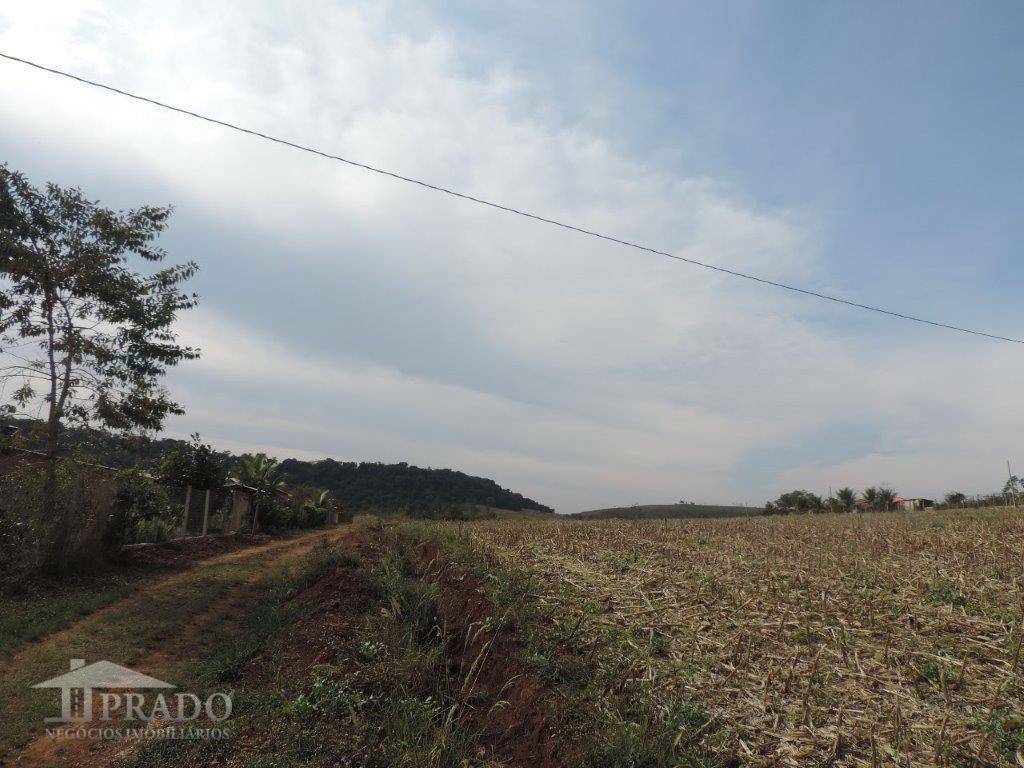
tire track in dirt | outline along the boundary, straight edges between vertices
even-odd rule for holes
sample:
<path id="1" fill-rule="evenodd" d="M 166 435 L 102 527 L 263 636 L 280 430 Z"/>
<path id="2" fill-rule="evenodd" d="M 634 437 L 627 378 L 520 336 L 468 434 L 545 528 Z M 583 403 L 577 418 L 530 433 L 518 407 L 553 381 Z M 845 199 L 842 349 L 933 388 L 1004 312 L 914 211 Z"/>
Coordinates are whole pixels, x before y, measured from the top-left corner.
<path id="1" fill-rule="evenodd" d="M 105 615 L 139 602 L 188 578 L 197 568 L 259 557 L 264 560 L 259 567 L 236 584 L 226 594 L 205 609 L 194 614 L 173 635 L 162 640 L 159 646 L 132 663 L 134 667 L 159 677 L 160 670 L 173 663 L 187 659 L 187 652 L 194 651 L 204 630 L 244 608 L 256 584 L 276 565 L 290 559 L 296 559 L 311 551 L 323 541 L 335 543 L 349 534 L 347 530 L 333 532 L 315 531 L 269 545 L 238 550 L 196 562 L 195 566 L 144 588 L 23 649 L 26 654 L 46 643 L 56 643 L 72 635 L 83 623 L 101 621 Z M 100 768 L 128 755 L 138 747 L 139 742 L 100 741 L 85 739 L 63 739 L 47 736 L 44 732 L 23 747 L 12 752 L 0 759 L 0 768 L 41 768 L 53 766 L 74 766 L 78 768 Z M 17 655 L 9 661 L 16 662 Z"/>
<path id="2" fill-rule="evenodd" d="M 138 588 L 129 594 L 90 613 L 77 618 L 71 623 L 54 632 L 45 635 L 21 647 L 12 655 L 0 663 L 0 674 L 15 667 L 28 655 L 37 651 L 41 646 L 60 642 L 78 631 L 83 624 L 99 620 L 103 617 L 120 611 L 129 606 L 140 602 L 146 598 L 192 577 L 196 570 L 218 564 L 233 562 L 260 555 L 271 555 L 297 546 L 311 539 L 324 535 L 324 531 L 317 531 L 269 544 L 258 544 L 251 547 L 234 550 L 190 563 L 185 569 L 171 574 L 151 584 Z"/>

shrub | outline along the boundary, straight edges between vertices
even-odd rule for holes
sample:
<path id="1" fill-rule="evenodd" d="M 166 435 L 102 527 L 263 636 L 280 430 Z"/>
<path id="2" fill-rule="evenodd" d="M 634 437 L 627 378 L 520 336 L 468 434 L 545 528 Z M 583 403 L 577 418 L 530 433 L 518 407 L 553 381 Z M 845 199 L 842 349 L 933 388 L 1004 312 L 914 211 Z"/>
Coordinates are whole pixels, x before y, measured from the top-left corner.
<path id="1" fill-rule="evenodd" d="M 354 512 L 347 506 L 339 506 L 337 510 L 337 521 L 340 523 L 351 523 L 354 517 Z"/>
<path id="2" fill-rule="evenodd" d="M 166 490 L 138 471 L 128 470 L 119 474 L 116 496 L 116 506 L 104 536 L 104 542 L 108 551 L 115 551 L 125 544 L 132 543 L 166 541 L 173 530 L 177 512 L 171 505 Z"/>
<path id="3" fill-rule="evenodd" d="M 818 495 L 805 490 L 796 490 L 782 494 L 777 500 L 765 504 L 763 511 L 764 515 L 814 512 L 820 512 L 825 511 L 825 505 L 823 499 Z"/>
<path id="4" fill-rule="evenodd" d="M 293 510 L 287 505 L 275 498 L 264 498 L 259 500 L 259 509 L 258 514 L 259 526 L 260 530 L 279 531 L 291 527 L 293 516 Z"/>
<path id="5" fill-rule="evenodd" d="M 259 517 L 261 528 L 268 530 L 281 530 L 299 528 L 310 528 L 324 525 L 327 521 L 328 509 L 326 504 L 332 503 L 323 496 L 323 492 L 319 489 L 308 486 L 294 486 L 289 489 L 288 495 L 275 495 L 261 499 Z"/>
<path id="6" fill-rule="evenodd" d="M 170 540 L 175 526 L 173 522 L 159 517 L 154 517 L 147 519 L 139 519 L 127 530 L 124 543 L 162 543 Z"/>
<path id="7" fill-rule="evenodd" d="M 45 515 L 43 507 L 44 464 L 38 459 L 26 457 L 13 465 L 0 479 L 0 530 L 4 543 L 1 550 L 4 558 L 0 572 L 15 577 L 38 570 L 46 563 L 59 563 L 66 569 L 82 569 L 95 566 L 105 554 L 107 529 L 116 513 L 116 484 L 112 478 L 68 459 L 59 461 L 57 467 L 56 515 Z"/>
<path id="8" fill-rule="evenodd" d="M 38 542 L 33 531 L 25 520 L 15 519 L 10 512 L 0 509 L 0 572 L 6 579 L 18 581 L 36 566 L 34 560 L 30 553 L 38 552 Z"/>

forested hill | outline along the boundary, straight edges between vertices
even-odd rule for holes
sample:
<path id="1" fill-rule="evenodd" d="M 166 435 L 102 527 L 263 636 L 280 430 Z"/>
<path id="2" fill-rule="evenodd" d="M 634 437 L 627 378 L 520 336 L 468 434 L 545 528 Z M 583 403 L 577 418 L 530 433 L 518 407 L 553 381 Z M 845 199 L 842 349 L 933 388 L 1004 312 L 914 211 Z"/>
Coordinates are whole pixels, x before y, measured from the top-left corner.
<path id="1" fill-rule="evenodd" d="M 374 507 L 383 511 L 413 510 L 452 504 L 473 504 L 510 510 L 554 511 L 542 504 L 499 486 L 492 480 L 449 469 L 424 469 L 403 463 L 395 464 L 340 462 L 330 459 L 314 462 L 286 459 L 281 462 L 282 477 L 291 484 L 306 484 L 331 491 L 334 496 L 355 511 Z M 156 467 L 165 453 L 184 441 L 168 438 L 123 438 L 101 429 L 62 429 L 62 441 L 65 447 L 86 460 L 118 468 L 136 467 L 150 469 Z M 20 445 L 37 449 L 42 447 L 42 422 L 26 419 L 0 419 L 0 426 L 15 426 L 21 428 Z M 237 463 L 239 457 L 216 449 L 214 444 L 215 455 L 230 467 Z"/>
<path id="2" fill-rule="evenodd" d="M 425 469 L 402 462 L 397 464 L 341 462 L 330 459 L 312 462 L 287 459 L 281 463 L 282 476 L 290 483 L 307 484 L 329 490 L 337 498 L 356 508 L 379 505 L 386 508 L 400 508 L 458 503 L 469 503 L 510 510 L 532 510 L 552 512 L 550 508 L 498 485 L 492 480 L 449 469 Z"/>

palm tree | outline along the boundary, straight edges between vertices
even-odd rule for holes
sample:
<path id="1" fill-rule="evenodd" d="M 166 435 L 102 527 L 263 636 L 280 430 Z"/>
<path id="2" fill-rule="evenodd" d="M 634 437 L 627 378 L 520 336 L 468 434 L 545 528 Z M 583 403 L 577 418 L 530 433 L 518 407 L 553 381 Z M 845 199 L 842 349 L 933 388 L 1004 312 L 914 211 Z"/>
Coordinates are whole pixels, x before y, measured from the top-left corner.
<path id="1" fill-rule="evenodd" d="M 878 489 L 878 498 L 877 503 L 879 508 L 885 511 L 889 511 L 893 508 L 897 494 L 894 490 L 883 487 Z"/>
<path id="2" fill-rule="evenodd" d="M 303 507 L 308 520 L 316 520 L 316 524 L 320 524 L 327 519 L 327 505 L 330 495 L 329 491 L 323 490 L 316 499 L 310 499 L 304 502 Z"/>
<path id="3" fill-rule="evenodd" d="M 878 509 L 879 497 L 879 489 L 873 486 L 862 491 L 861 496 L 866 505 L 869 510 L 875 511 Z"/>
<path id="4" fill-rule="evenodd" d="M 836 490 L 836 499 L 838 503 L 839 511 L 844 512 L 852 512 L 855 508 L 857 497 L 857 492 L 853 489 L 849 487 L 844 487 Z"/>
<path id="5" fill-rule="evenodd" d="M 252 527 L 253 534 L 257 530 L 260 503 L 265 498 L 272 495 L 282 493 L 285 485 L 284 481 L 278 477 L 278 461 L 262 453 L 254 454 L 242 454 L 235 475 L 229 481 L 251 487 L 255 492 L 255 500 Z"/>

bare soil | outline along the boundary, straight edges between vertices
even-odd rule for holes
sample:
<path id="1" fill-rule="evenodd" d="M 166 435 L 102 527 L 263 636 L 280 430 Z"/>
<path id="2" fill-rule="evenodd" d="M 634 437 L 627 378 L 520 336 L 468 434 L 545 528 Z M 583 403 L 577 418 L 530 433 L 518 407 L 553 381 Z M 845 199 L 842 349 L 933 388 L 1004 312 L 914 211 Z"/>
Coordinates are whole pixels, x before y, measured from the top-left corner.
<path id="1" fill-rule="evenodd" d="M 460 678 L 470 677 L 473 687 L 466 698 L 475 702 L 477 724 L 483 728 L 482 745 L 493 759 L 517 768 L 564 768 L 567 757 L 565 743 L 554 731 L 550 717 L 556 705 L 551 693 L 536 673 L 523 660 L 523 645 L 512 630 L 504 628 L 482 631 L 487 620 L 496 614 L 480 578 L 454 563 L 434 543 L 425 543 L 420 548 L 421 563 L 428 578 L 438 585 L 439 593 L 439 611 L 451 638 L 448 650 L 451 663 L 458 666 Z"/>

